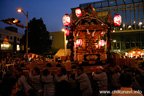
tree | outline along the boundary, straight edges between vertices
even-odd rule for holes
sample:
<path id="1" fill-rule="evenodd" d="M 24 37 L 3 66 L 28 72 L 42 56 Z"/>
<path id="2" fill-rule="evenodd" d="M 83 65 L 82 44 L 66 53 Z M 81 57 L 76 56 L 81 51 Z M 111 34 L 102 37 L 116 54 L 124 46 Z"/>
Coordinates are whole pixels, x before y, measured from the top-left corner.
<path id="1" fill-rule="evenodd" d="M 34 18 L 28 23 L 28 47 L 30 48 L 29 52 L 41 55 L 47 54 L 49 50 L 51 47 L 51 40 L 49 40 L 49 33 L 46 28 L 45 24 L 43 22 L 42 18 L 38 19 Z M 26 40 L 26 35 L 24 34 L 21 40 L 21 44 L 25 45 L 26 43 L 25 44 Z M 25 31 L 26 33 L 26 30 Z"/>

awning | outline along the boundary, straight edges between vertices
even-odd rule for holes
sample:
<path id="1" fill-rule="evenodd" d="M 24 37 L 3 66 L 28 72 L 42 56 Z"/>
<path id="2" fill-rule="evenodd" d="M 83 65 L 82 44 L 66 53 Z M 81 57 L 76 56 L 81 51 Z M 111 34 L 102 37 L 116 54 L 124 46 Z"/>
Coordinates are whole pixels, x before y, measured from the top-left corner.
<path id="1" fill-rule="evenodd" d="M 57 57 L 65 56 L 65 49 L 59 49 L 55 55 Z M 71 49 L 66 49 L 66 56 L 70 56 L 71 51 L 69 50 Z"/>

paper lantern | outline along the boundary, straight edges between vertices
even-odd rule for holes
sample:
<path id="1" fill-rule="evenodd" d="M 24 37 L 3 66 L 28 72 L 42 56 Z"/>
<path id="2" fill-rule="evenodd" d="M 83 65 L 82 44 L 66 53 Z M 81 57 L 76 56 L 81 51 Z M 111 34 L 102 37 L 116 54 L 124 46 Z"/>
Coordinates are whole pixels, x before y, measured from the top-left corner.
<path id="1" fill-rule="evenodd" d="M 69 29 L 66 28 L 64 31 L 66 36 L 69 36 Z"/>
<path id="2" fill-rule="evenodd" d="M 99 42 L 99 46 L 104 46 L 105 45 L 105 41 L 104 40 L 100 40 Z"/>
<path id="3" fill-rule="evenodd" d="M 76 42 L 77 47 L 78 46 L 82 46 L 82 39 L 78 39 Z"/>
<path id="4" fill-rule="evenodd" d="M 67 14 L 66 13 L 63 17 L 63 22 L 64 26 L 69 26 L 70 24 L 70 16 Z"/>
<path id="5" fill-rule="evenodd" d="M 100 34 L 101 36 L 105 36 L 103 35 L 106 33 L 102 32 Z"/>
<path id="6" fill-rule="evenodd" d="M 4 38 L 4 42 L 8 42 L 8 39 L 6 38 Z"/>
<path id="7" fill-rule="evenodd" d="M 120 26 L 121 24 L 122 19 L 120 15 L 118 14 L 114 16 L 114 25 L 116 26 Z"/>
<path id="8" fill-rule="evenodd" d="M 81 9 L 79 8 L 78 7 L 75 11 L 75 13 L 77 17 L 81 17 L 82 15 Z"/>

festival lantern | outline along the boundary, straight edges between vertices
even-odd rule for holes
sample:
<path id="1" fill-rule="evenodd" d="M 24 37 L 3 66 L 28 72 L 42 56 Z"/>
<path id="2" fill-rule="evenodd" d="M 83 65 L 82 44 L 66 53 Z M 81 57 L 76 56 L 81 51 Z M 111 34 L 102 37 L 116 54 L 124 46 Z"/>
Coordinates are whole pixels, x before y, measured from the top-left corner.
<path id="1" fill-rule="evenodd" d="M 66 28 L 64 31 L 66 36 L 69 36 L 69 29 Z"/>
<path id="2" fill-rule="evenodd" d="M 102 32 L 100 34 L 101 36 L 105 36 L 103 35 L 106 33 Z"/>
<path id="3" fill-rule="evenodd" d="M 105 45 L 105 41 L 104 40 L 100 40 L 99 42 L 99 46 L 104 46 Z"/>
<path id="4" fill-rule="evenodd" d="M 118 14 L 117 13 L 114 17 L 114 25 L 116 26 L 120 26 L 121 25 L 122 17 Z"/>
<path id="5" fill-rule="evenodd" d="M 78 39 L 76 42 L 77 47 L 78 46 L 82 46 L 82 39 Z"/>
<path id="6" fill-rule="evenodd" d="M 8 42 L 8 39 L 6 38 L 3 39 L 5 40 L 3 41 Z"/>
<path id="7" fill-rule="evenodd" d="M 66 27 L 70 25 L 70 16 L 67 14 L 66 13 L 63 17 L 63 23 L 65 27 L 66 25 Z"/>
<path id="8" fill-rule="evenodd" d="M 79 8 L 78 7 L 75 11 L 77 17 L 81 17 L 82 15 L 81 9 Z"/>

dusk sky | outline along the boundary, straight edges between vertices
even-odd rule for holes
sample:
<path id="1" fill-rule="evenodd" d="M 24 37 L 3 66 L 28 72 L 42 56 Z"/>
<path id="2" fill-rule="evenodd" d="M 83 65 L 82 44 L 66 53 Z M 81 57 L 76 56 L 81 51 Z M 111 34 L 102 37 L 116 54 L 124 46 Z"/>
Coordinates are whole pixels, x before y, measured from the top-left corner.
<path id="1" fill-rule="evenodd" d="M 21 25 L 22 24 L 26 25 L 26 17 L 23 13 L 19 13 L 15 10 L 17 10 L 17 8 L 21 8 L 26 13 L 28 11 L 29 18 L 29 22 L 32 18 L 36 17 L 36 19 L 44 18 L 43 19 L 45 26 L 46 24 L 47 31 L 52 32 L 61 31 L 61 27 L 62 29 L 64 26 L 62 22 L 62 18 L 66 12 L 67 13 L 70 14 L 71 12 L 71 8 L 79 7 L 79 4 L 91 2 L 100 1 L 105 1 L 103 0 L 0 0 L 0 20 L 5 19 L 11 18 L 15 18 L 21 21 Z M 0 22 L 0 28 L 4 29 L 6 27 L 11 25 L 9 25 L 2 22 Z M 23 34 L 25 29 L 19 28 L 17 26 L 18 30 L 18 34 L 19 33 Z M 17 27 L 14 25 L 12 25 L 12 26 Z"/>

